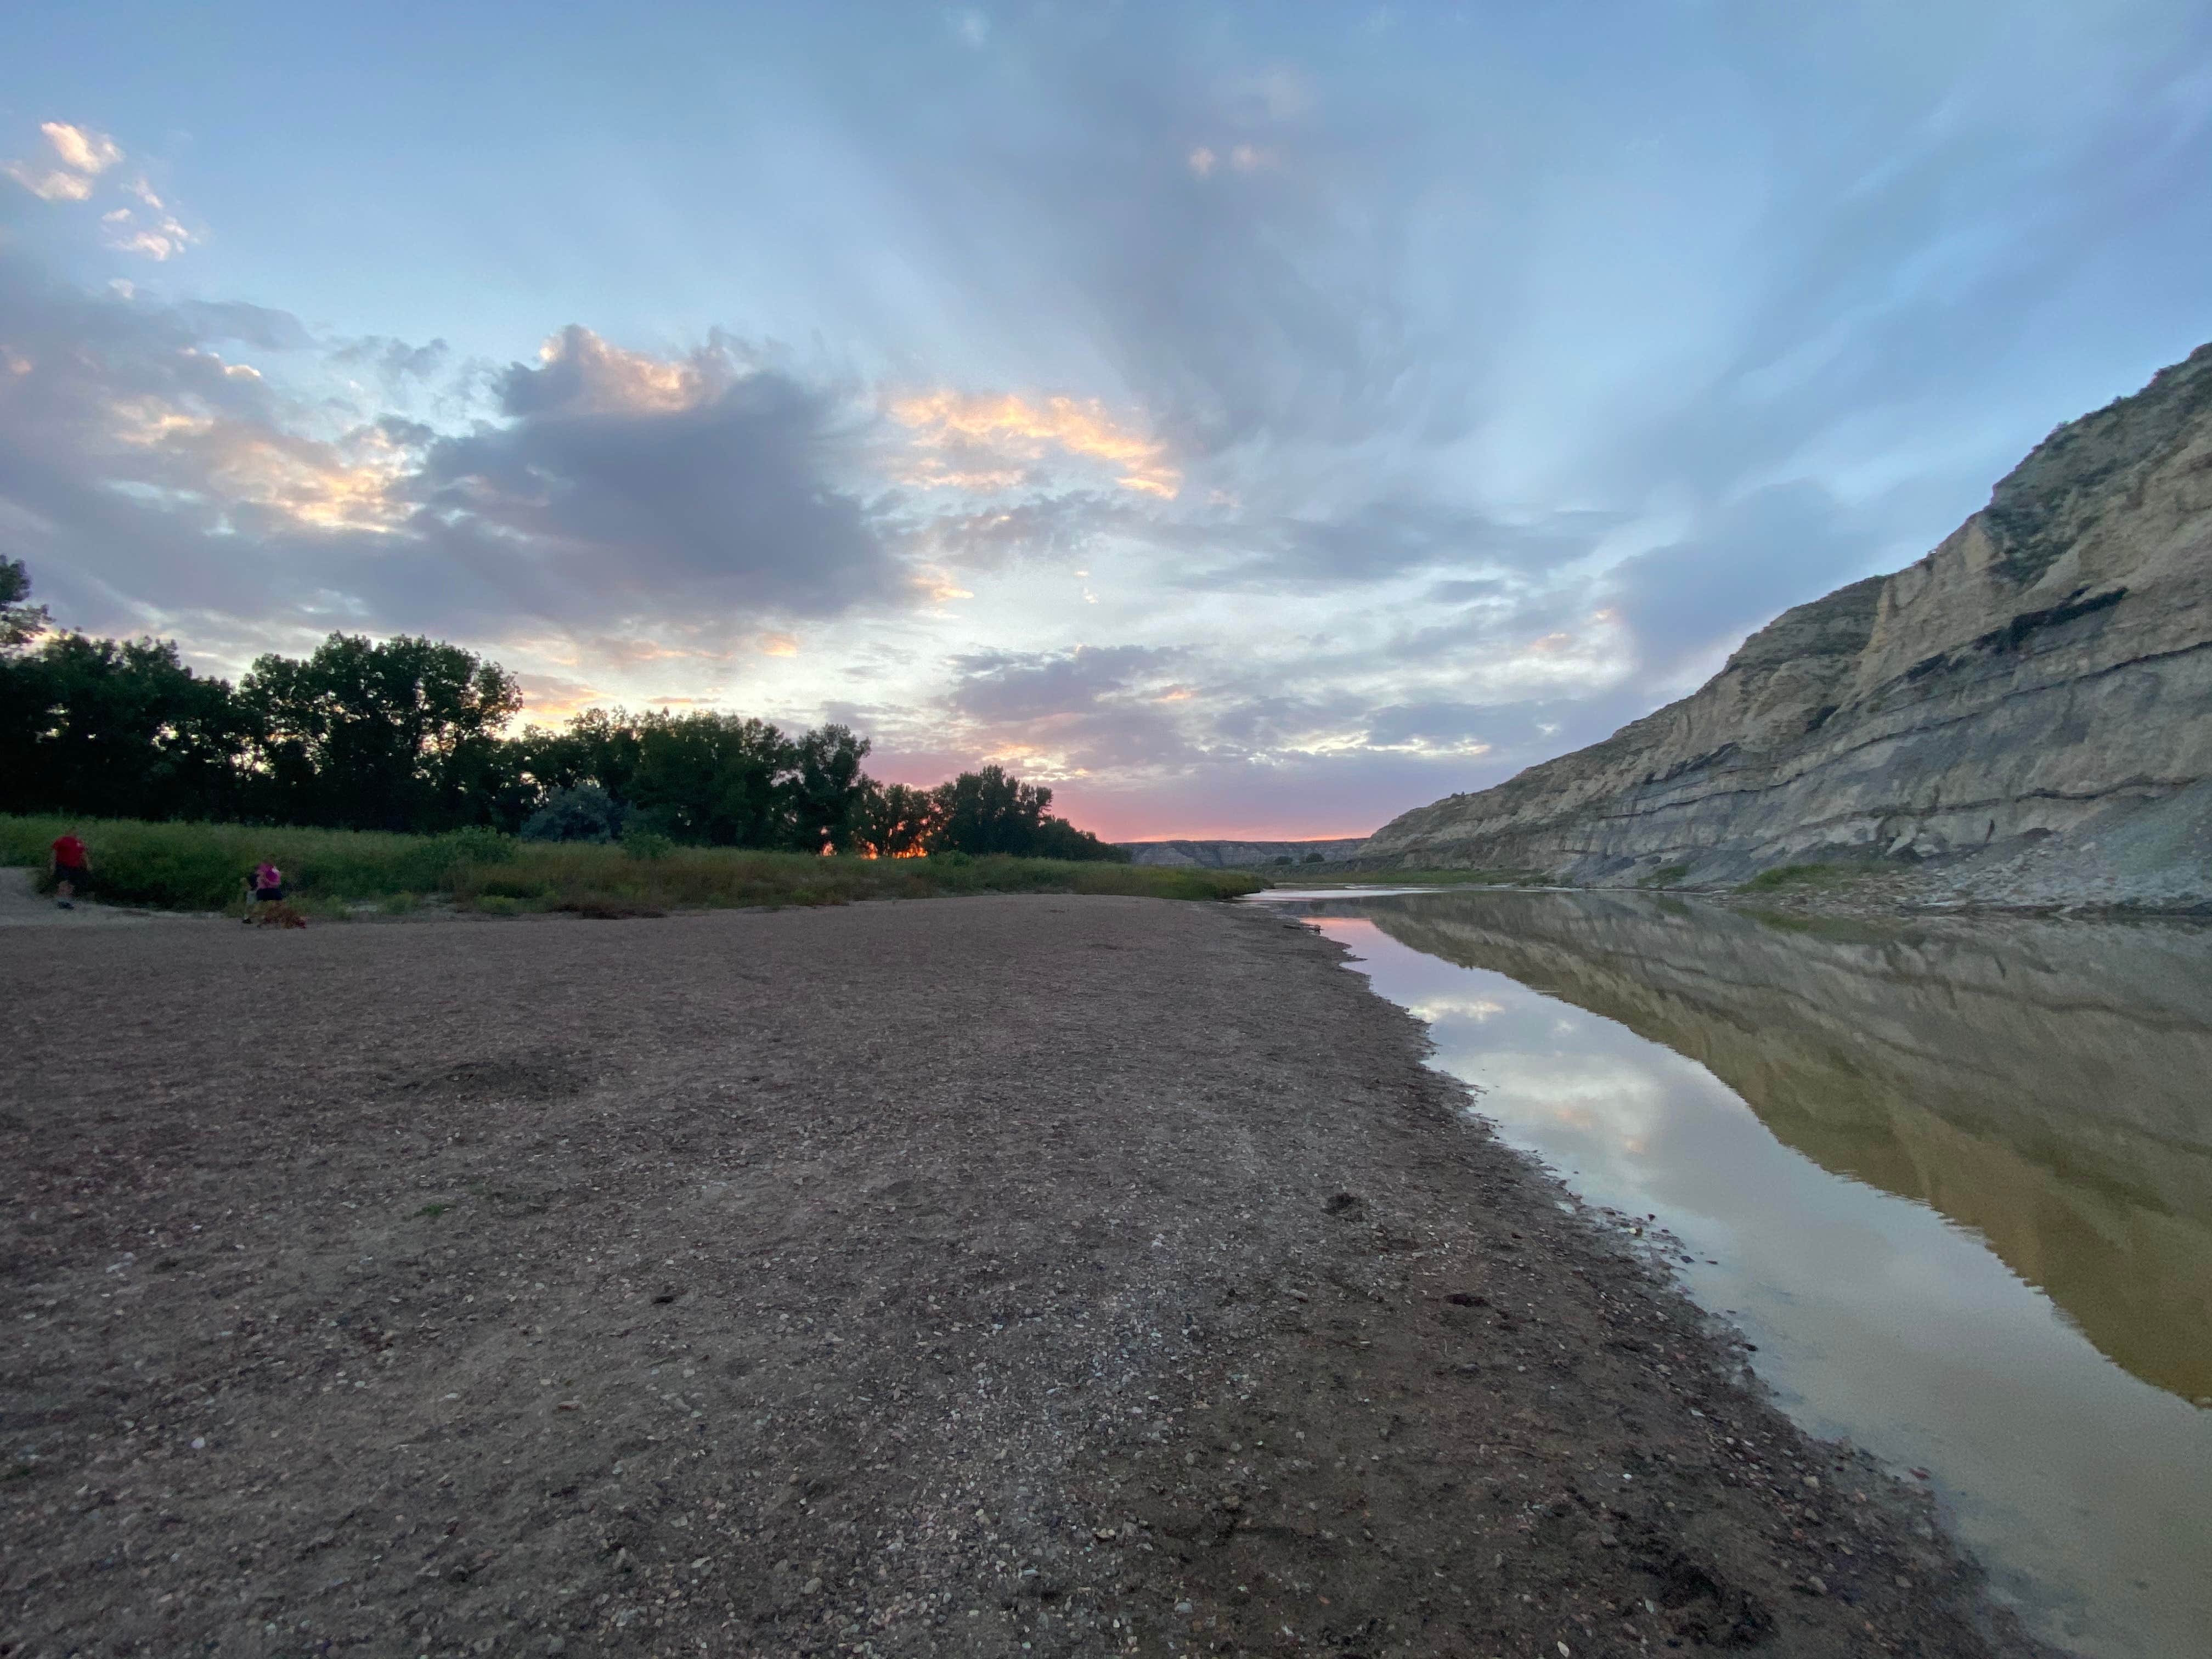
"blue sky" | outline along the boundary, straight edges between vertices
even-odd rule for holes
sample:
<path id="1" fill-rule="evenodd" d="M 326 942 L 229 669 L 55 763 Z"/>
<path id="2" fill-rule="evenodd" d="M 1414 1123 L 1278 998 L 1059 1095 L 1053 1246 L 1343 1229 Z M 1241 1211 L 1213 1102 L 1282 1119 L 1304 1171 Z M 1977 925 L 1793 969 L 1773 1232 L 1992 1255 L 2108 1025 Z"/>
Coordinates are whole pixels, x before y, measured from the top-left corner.
<path id="1" fill-rule="evenodd" d="M 1775 611 L 1923 552 L 2052 426 L 2130 390 L 2212 334 L 2212 14 L 2191 3 L 1773 5 L 1702 0 L 1583 5 L 381 8 L 52 7 L 13 38 L 0 107 L 0 539 L 67 624 L 167 635 L 223 672 L 338 629 L 452 637 L 513 666 L 544 720 L 593 702 L 721 706 L 796 723 L 842 717 L 874 735 L 880 774 L 921 781 L 988 757 L 1049 781 L 1076 819 L 1115 835 L 1348 833 L 1585 742 L 1693 686 Z"/>

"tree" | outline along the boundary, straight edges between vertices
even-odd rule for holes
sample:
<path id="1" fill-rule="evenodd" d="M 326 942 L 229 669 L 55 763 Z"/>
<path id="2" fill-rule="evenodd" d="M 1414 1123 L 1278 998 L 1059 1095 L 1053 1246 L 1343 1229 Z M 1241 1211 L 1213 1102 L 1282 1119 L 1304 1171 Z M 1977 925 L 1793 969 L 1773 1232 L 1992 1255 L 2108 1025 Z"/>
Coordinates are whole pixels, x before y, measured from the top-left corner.
<path id="1" fill-rule="evenodd" d="M 524 840 L 606 843 L 620 836 L 624 814 L 623 807 L 606 791 L 593 783 L 555 789 L 547 793 L 542 805 L 521 823 L 520 834 Z"/>
<path id="2" fill-rule="evenodd" d="M 872 745 L 842 724 L 829 724 L 809 732 L 794 744 L 795 773 L 785 787 L 791 844 L 800 851 L 847 853 L 859 850 L 863 841 L 868 781 L 861 770 L 861 763 Z"/>
<path id="3" fill-rule="evenodd" d="M 639 815 L 642 826 L 681 842 L 725 846 L 771 847 L 784 843 L 787 831 L 785 785 L 797 768 L 796 747 L 776 727 L 761 720 L 715 713 L 647 715 L 637 723 L 638 757 L 629 804 Z"/>
<path id="4" fill-rule="evenodd" d="M 932 792 L 939 821 L 928 834 L 930 851 L 1128 862 L 1133 856 L 1047 812 L 1053 796 L 1049 788 L 1014 779 L 997 765 L 988 765 L 975 772 L 963 773 Z"/>
<path id="5" fill-rule="evenodd" d="M 1063 817 L 1048 815 L 1042 819 L 1032 843 L 1032 856 L 1073 861 L 1102 861 L 1133 863 L 1133 853 L 1104 842 L 1093 833 L 1078 829 Z"/>
<path id="6" fill-rule="evenodd" d="M 0 558 L 0 652 L 12 651 L 33 641 L 49 623 L 46 607 L 27 603 L 32 586 L 27 567 L 21 561 Z"/>
<path id="7" fill-rule="evenodd" d="M 230 685 L 186 667 L 172 641 L 96 640 L 74 632 L 48 636 L 33 650 L 11 649 L 0 658 L 0 810 L 66 811 L 106 817 L 215 817 L 235 811 L 240 721 Z"/>
<path id="8" fill-rule="evenodd" d="M 507 754 L 499 730 L 522 704 L 513 675 L 458 647 L 403 635 L 380 644 L 364 637 L 333 634 L 305 661 L 270 655 L 258 659 L 239 690 L 254 739 L 256 795 L 270 816 L 343 827 L 434 831 L 487 821 L 495 814 Z"/>
<path id="9" fill-rule="evenodd" d="M 532 726 L 510 742 L 514 772 L 541 791 L 590 786 L 602 789 L 620 802 L 629 799 L 641 755 L 640 723 L 624 710 L 593 708 L 574 715 L 562 732 Z"/>
<path id="10" fill-rule="evenodd" d="M 957 851 L 976 856 L 994 854 L 1026 854 L 1034 842 L 1051 799 L 1050 789 L 1015 780 L 994 763 L 974 772 L 962 773 L 934 791 L 940 821 L 931 840 L 932 852 Z"/>
<path id="11" fill-rule="evenodd" d="M 877 858 L 899 858 L 915 856 L 926 852 L 939 824 L 939 807 L 934 793 L 900 784 L 879 785 L 866 779 L 860 809 L 862 850 Z"/>

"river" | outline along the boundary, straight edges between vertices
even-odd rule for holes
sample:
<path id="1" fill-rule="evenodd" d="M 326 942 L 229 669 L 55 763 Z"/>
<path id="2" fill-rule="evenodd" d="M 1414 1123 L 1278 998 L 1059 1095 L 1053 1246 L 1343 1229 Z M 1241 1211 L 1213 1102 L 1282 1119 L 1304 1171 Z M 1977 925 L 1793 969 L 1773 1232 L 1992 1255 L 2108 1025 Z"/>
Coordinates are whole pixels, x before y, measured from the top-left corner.
<path id="1" fill-rule="evenodd" d="M 1764 916 L 1655 896 L 1452 891 L 1269 896 L 1346 945 L 1377 992 L 1427 1021 L 1439 1066 L 1479 1090 L 1474 1108 L 1589 1202 L 1651 1219 L 1685 1247 L 1674 1267 L 1689 1294 L 1747 1334 L 1761 1379 L 1808 1429 L 1854 1442 L 1936 1488 L 1954 1532 L 2041 1636 L 2100 1659 L 2166 1659 L 2212 1650 L 2212 928 L 2180 923 L 1962 918 L 1873 923 Z"/>

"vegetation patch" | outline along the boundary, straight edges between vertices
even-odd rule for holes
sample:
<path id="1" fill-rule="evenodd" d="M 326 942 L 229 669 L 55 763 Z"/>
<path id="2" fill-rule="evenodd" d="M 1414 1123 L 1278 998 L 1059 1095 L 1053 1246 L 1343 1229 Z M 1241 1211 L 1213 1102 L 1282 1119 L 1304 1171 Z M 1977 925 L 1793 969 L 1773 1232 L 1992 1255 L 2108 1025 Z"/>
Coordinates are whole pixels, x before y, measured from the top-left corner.
<path id="1" fill-rule="evenodd" d="M 1735 887 L 1738 893 L 1764 893 L 1794 888 L 1833 886 L 1856 881 L 1876 872 L 1872 866 L 1854 862 L 1814 862 L 1782 866 L 1761 872 Z"/>
<path id="2" fill-rule="evenodd" d="M 404 915 L 427 895 L 447 894 L 461 905 L 498 915 L 546 908 L 593 917 L 648 915 L 681 908 L 841 904 L 866 899 L 1040 891 L 1204 900 L 1231 899 L 1263 887 L 1262 878 L 1245 872 L 957 854 L 891 860 L 667 844 L 641 858 L 627 842 L 527 842 L 475 829 L 438 836 L 235 824 L 0 816 L 0 865 L 44 866 L 52 840 L 74 826 L 88 844 L 102 899 L 155 908 L 243 913 L 245 877 L 264 858 L 283 868 L 288 895 L 316 919 L 340 916 L 355 902 Z"/>
<path id="3" fill-rule="evenodd" d="M 1636 884 L 1638 888 L 1655 889 L 1671 887 L 1678 884 L 1689 874 L 1690 866 L 1686 863 L 1674 863 L 1663 866 L 1638 879 Z"/>

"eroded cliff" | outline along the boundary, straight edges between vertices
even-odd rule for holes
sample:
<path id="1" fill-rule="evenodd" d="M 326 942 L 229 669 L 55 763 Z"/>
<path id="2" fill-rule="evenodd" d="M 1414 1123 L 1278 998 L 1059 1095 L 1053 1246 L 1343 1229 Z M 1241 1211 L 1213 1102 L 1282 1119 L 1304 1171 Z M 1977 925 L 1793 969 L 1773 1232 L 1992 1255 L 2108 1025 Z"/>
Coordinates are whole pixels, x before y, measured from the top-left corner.
<path id="1" fill-rule="evenodd" d="M 2203 347 L 2138 393 L 2059 428 L 1996 487 L 1990 503 L 1917 563 L 1790 611 L 1747 641 L 1706 686 L 1587 749 L 1532 768 L 1495 788 L 1441 800 L 1394 819 L 1361 849 L 1372 866 L 1531 868 L 1576 881 L 1737 879 L 1767 866 L 1846 856 L 1938 861 L 1971 897 L 2190 905 L 2212 902 L 2212 346 Z"/>

